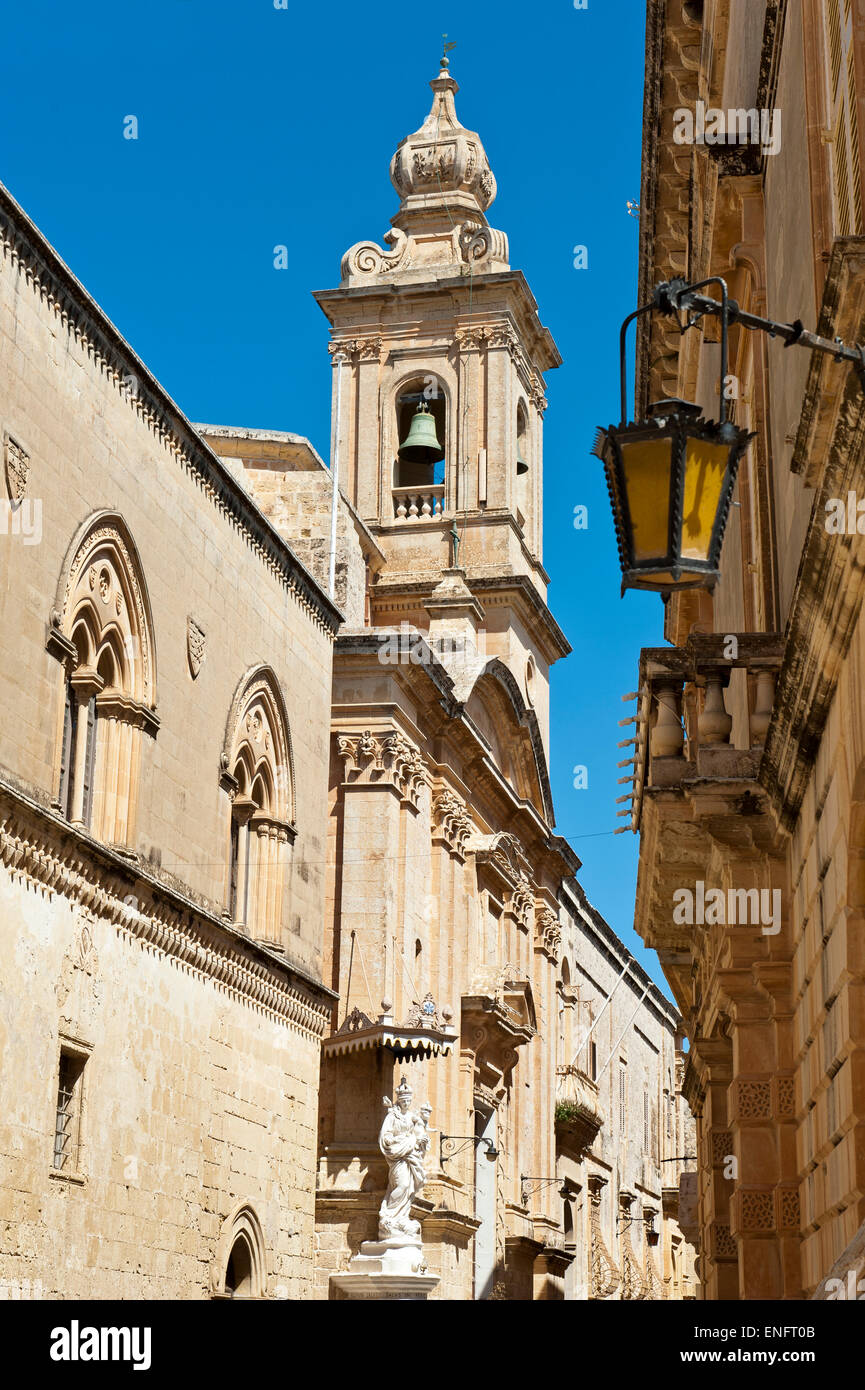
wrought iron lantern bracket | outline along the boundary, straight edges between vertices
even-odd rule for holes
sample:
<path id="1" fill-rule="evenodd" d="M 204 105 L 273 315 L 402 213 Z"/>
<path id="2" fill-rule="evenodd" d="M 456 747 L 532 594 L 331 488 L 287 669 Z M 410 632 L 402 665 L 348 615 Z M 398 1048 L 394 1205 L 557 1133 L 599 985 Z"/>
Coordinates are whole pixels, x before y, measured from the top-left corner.
<path id="1" fill-rule="evenodd" d="M 527 1208 L 529 1196 L 543 1187 L 559 1183 L 560 1194 L 564 1200 L 569 1200 L 576 1195 L 566 1187 L 564 1181 L 560 1176 L 552 1177 L 536 1177 L 528 1175 L 520 1175 L 520 1183 L 521 1205 Z"/>
<path id="2" fill-rule="evenodd" d="M 494 1161 L 500 1155 L 491 1138 L 480 1136 L 471 1136 L 447 1135 L 443 1133 L 440 1136 L 440 1163 L 443 1169 L 446 1163 L 463 1151 L 470 1145 L 476 1146 L 480 1144 L 486 1145 L 486 1157 Z"/>

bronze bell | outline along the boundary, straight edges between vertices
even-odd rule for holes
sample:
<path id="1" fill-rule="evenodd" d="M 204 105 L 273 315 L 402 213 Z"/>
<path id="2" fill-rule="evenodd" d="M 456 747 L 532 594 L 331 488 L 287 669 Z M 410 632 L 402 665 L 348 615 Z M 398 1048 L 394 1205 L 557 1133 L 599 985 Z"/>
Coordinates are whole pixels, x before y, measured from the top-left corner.
<path id="1" fill-rule="evenodd" d="M 529 465 L 523 457 L 521 451 L 519 440 L 518 439 L 517 446 L 516 469 L 517 475 L 523 475 L 529 471 Z"/>
<path id="2" fill-rule="evenodd" d="M 446 453 L 438 441 L 435 421 L 426 402 L 421 400 L 412 419 L 408 434 L 399 447 L 398 454 L 400 460 L 421 464 L 432 464 L 443 459 Z"/>

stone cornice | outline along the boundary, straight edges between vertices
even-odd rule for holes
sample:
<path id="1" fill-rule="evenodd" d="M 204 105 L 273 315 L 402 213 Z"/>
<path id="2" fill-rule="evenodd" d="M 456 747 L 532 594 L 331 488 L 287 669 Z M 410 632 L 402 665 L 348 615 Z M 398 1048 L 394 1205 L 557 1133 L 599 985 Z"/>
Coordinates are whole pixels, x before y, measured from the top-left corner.
<path id="1" fill-rule="evenodd" d="M 333 635 L 342 621 L 342 615 L 220 459 L 203 440 L 140 359 L 5 188 L 0 183 L 0 252 L 21 270 L 22 276 L 38 297 L 47 303 L 67 330 L 91 357 L 97 370 L 113 383 L 118 395 L 193 478 L 221 515 L 240 532 L 247 544 L 322 629 Z M 128 390 L 129 379 L 135 379 L 135 391 Z"/>
<path id="2" fill-rule="evenodd" d="M 647 6 L 638 296 L 639 304 L 649 303 L 655 283 L 681 274 L 693 279 L 707 272 L 706 254 L 692 220 L 697 204 L 690 186 L 694 173 L 694 148 L 672 144 L 670 118 L 675 107 L 695 105 L 698 96 L 709 94 L 699 85 L 705 74 L 702 52 L 698 64 L 694 51 L 702 38 L 702 22 L 688 17 L 680 0 L 648 0 Z M 649 399 L 675 393 L 672 380 L 677 370 L 678 340 L 670 336 L 670 324 L 650 315 L 642 318 L 637 325 L 636 415 L 644 417 Z M 775 108 L 788 0 L 766 0 L 759 75 L 752 105 L 759 110 Z M 704 147 L 721 178 L 755 174 L 764 177 L 767 157 L 757 145 Z M 720 6 L 715 15 L 714 52 L 722 55 L 730 15 Z"/>
<path id="3" fill-rule="evenodd" d="M 484 596 L 481 600 L 484 605 L 500 595 L 507 598 L 514 594 L 526 608 L 526 615 L 540 623 L 539 637 L 543 642 L 543 655 L 551 663 L 570 654 L 572 650 L 570 643 L 540 593 L 527 575 L 514 574 L 500 575 L 477 575 L 469 569 L 467 582 L 474 594 Z M 379 599 L 385 601 L 418 595 L 424 601 L 428 599 L 441 576 L 432 577 L 420 580 L 382 580 L 373 587 L 371 595 L 374 608 Z"/>
<path id="4" fill-rule="evenodd" d="M 456 274 L 432 276 L 428 279 L 355 286 L 313 292 L 313 297 L 331 323 L 337 319 L 339 306 L 364 301 L 364 322 L 381 322 L 381 307 L 393 305 L 399 296 L 404 299 L 435 297 L 440 302 L 446 294 L 454 311 L 462 298 L 467 308 L 471 301 L 473 315 L 484 312 L 488 297 L 485 291 L 512 290 L 517 298 L 516 318 L 521 321 L 521 335 L 529 358 L 536 370 L 545 371 L 558 367 L 562 360 L 551 334 L 539 319 L 537 303 L 522 272 L 515 270 L 466 275 L 459 269 Z M 352 333 L 360 333 L 360 324 L 353 317 Z"/>
<path id="5" fill-rule="evenodd" d="M 24 879 L 50 898 L 57 894 L 98 918 L 113 924 L 117 931 L 171 960 L 176 966 L 211 982 L 217 989 L 311 1037 L 320 1038 L 329 1030 L 334 992 L 320 982 L 243 935 L 240 931 L 176 889 L 161 882 L 144 866 L 102 844 L 43 807 L 0 778 L 0 862 L 14 879 Z"/>

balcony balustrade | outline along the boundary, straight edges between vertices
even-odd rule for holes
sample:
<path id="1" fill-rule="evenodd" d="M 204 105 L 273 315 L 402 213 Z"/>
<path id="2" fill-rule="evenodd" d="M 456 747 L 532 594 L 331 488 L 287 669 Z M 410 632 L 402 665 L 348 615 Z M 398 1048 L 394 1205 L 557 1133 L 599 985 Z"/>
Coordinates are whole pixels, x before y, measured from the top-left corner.
<path id="1" fill-rule="evenodd" d="M 675 788 L 686 783 L 709 779 L 756 780 L 773 711 L 775 680 L 782 661 L 783 639 L 777 634 L 694 634 L 682 648 L 647 648 L 641 652 L 631 829 L 639 830 L 644 794 L 647 788 Z M 732 741 L 734 720 L 724 698 L 734 671 L 745 671 L 745 682 L 729 705 L 739 713 L 737 737 Z"/>
<path id="2" fill-rule="evenodd" d="M 444 502 L 444 483 L 422 487 L 397 487 L 392 489 L 394 515 L 398 521 L 414 521 L 435 520 L 442 517 Z"/>

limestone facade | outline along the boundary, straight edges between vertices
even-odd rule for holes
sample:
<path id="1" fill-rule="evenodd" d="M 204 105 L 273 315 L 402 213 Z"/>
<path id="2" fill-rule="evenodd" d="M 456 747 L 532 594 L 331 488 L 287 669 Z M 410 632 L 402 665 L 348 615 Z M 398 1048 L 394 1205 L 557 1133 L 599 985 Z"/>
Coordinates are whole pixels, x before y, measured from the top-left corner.
<path id="1" fill-rule="evenodd" d="M 677 1152 L 689 1152 L 679 1093 L 676 1015 L 633 965 L 618 994 L 611 975 L 628 953 L 571 885 L 580 861 L 556 831 L 550 790 L 548 669 L 570 649 L 549 608 L 541 547 L 543 375 L 560 361 L 522 274 L 509 266 L 507 239 L 485 219 L 496 189 L 479 137 L 459 125 L 447 66 L 434 79 L 431 115 L 395 154 L 391 172 L 401 203 L 383 247 L 367 242 L 345 253 L 340 286 L 316 296 L 330 324 L 334 390 L 333 465 L 341 481 L 334 518 L 332 473 L 302 436 L 228 425 L 190 425 L 10 197 L 0 191 L 0 412 L 10 516 L 0 589 L 0 988 L 4 1062 L 0 1111 L 0 1279 L 29 1280 L 54 1296 L 342 1298 L 337 1277 L 376 1228 L 387 1168 L 377 1145 L 383 1106 L 403 1074 L 433 1112 L 428 1181 L 415 1205 L 436 1299 L 692 1296 L 693 1281 L 676 1208 Z M 612 993 L 604 1028 L 625 1029 L 614 1063 L 632 1067 L 625 1150 L 614 1120 L 588 1135 L 563 1111 L 581 1078 L 575 1027 Z M 400 444 L 424 401 L 445 455 L 431 464 L 400 458 Z M 626 1272 L 615 1291 L 593 1281 L 592 1231 Z M 664 1103 L 677 1137 L 668 1175 L 661 1164 Z M 655 1167 L 637 1162 L 641 1122 L 657 1137 Z M 609 1067 L 598 1087 L 598 1103 L 614 1112 Z M 39 543 L 22 524 L 39 502 Z"/>
<path id="2" fill-rule="evenodd" d="M 310 1288 L 319 1040 L 329 1020 L 332 996 L 322 982 L 326 783 L 332 648 L 339 612 L 4 190 L 0 195 L 0 417 L 7 460 L 27 458 L 18 471 L 20 516 L 40 516 L 40 533 L 8 527 L 0 551 L 0 925 L 2 1049 L 0 1278 L 38 1283 L 46 1296 L 191 1298 L 223 1293 L 228 1282 L 245 1293 L 302 1298 Z"/>
<path id="3" fill-rule="evenodd" d="M 861 711 L 863 661 L 861 534 L 836 534 L 826 525 L 832 501 L 861 490 L 865 409 L 858 375 L 828 358 L 734 327 L 730 363 L 735 419 L 756 434 L 739 474 L 716 593 L 675 595 L 667 606 L 665 634 L 671 646 L 642 652 L 634 828 L 641 836 L 636 926 L 658 950 L 692 1041 L 684 1087 L 698 1114 L 700 1271 L 706 1298 L 826 1297 L 826 1278 L 861 1276 L 865 1214 L 865 930 L 861 876 L 865 761 Z M 725 4 L 652 3 L 648 7 L 640 303 L 662 279 L 721 275 L 744 308 L 857 344 L 865 338 L 861 130 L 865 89 L 865 20 L 860 7 L 841 0 L 731 0 Z M 717 322 L 680 336 L 672 320 L 654 317 L 638 343 L 637 412 L 663 396 L 696 399 L 710 417 L 718 411 Z M 712 110 L 765 112 L 778 140 L 683 144 L 674 134 L 681 109 L 695 112 L 699 100 Z M 721 889 L 736 911 L 675 920 L 673 895 Z"/>
<path id="4" fill-rule="evenodd" d="M 680 1016 L 588 900 L 575 879 L 561 889 L 563 940 L 559 967 L 556 1108 L 557 1168 L 566 1248 L 575 1255 L 565 1277 L 565 1298 L 617 1300 L 693 1299 L 699 1295 L 694 1264 L 693 1230 L 687 1208 L 690 1189 L 696 1178 L 695 1122 L 681 1091 L 686 1062 Z"/>

